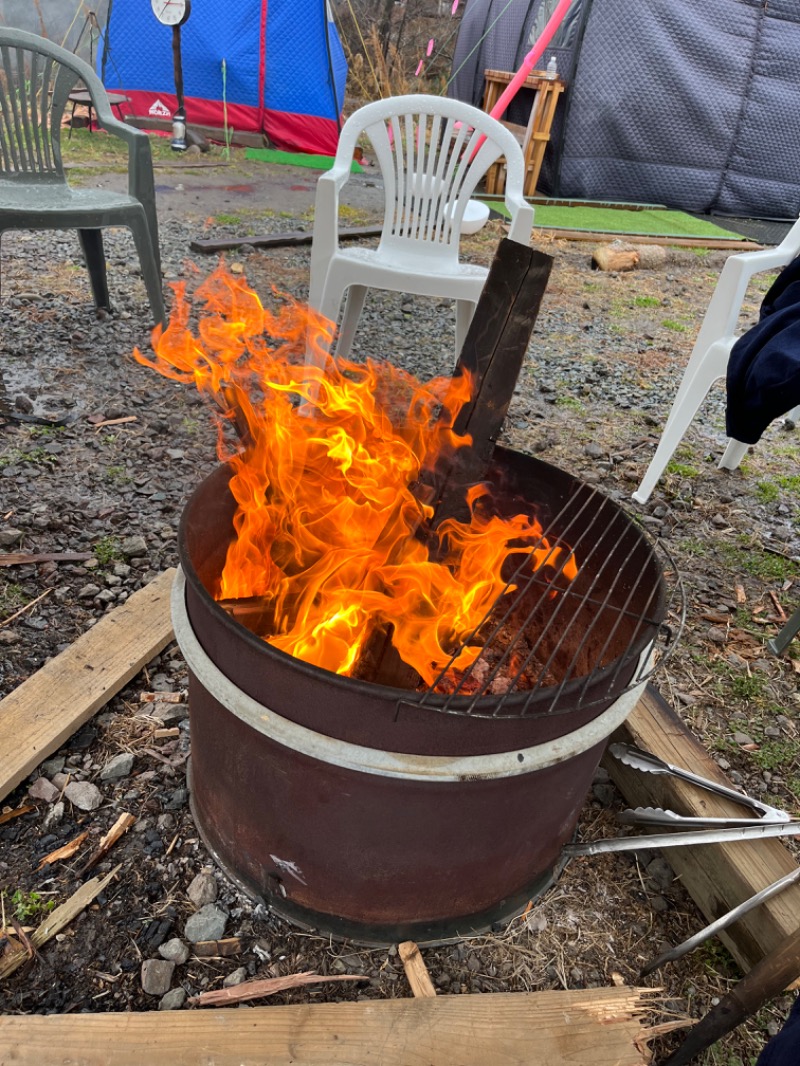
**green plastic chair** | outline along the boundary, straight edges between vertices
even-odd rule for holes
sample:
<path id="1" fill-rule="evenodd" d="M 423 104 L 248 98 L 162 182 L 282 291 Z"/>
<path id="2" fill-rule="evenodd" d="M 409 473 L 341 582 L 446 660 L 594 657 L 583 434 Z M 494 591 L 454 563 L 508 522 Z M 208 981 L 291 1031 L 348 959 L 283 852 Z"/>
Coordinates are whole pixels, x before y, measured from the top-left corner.
<path id="1" fill-rule="evenodd" d="M 110 309 L 102 231 L 105 226 L 125 226 L 133 235 L 154 320 L 165 323 L 152 162 L 148 135 L 114 118 L 104 86 L 90 66 L 70 52 L 38 36 L 18 30 L 0 27 L 0 237 L 8 229 L 77 229 L 96 307 Z M 109 133 L 128 144 L 128 194 L 71 187 L 65 178 L 60 146 L 61 124 L 70 93 L 79 82 L 91 95 L 93 109 L 99 124 Z"/>

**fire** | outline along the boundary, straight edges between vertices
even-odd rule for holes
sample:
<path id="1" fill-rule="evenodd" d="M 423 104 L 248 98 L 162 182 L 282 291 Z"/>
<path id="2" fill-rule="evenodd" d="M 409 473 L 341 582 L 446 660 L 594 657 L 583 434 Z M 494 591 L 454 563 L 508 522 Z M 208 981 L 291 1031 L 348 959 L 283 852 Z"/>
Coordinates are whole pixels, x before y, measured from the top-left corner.
<path id="1" fill-rule="evenodd" d="M 175 285 L 175 305 L 168 328 L 153 332 L 154 356 L 133 353 L 138 362 L 213 398 L 220 415 L 219 458 L 231 467 L 230 490 L 236 502 L 235 531 L 214 597 L 227 601 L 257 596 L 271 624 L 263 639 L 299 659 L 350 676 L 373 635 L 387 633 L 400 656 L 429 685 L 457 652 L 455 666 L 466 669 L 480 651 L 475 633 L 507 586 L 501 570 L 510 553 L 531 555 L 534 567 L 546 566 L 570 580 L 577 571 L 574 559 L 542 538 L 542 528 L 532 513 L 500 518 L 493 510 L 489 485 L 472 486 L 468 494 L 469 521 L 446 519 L 428 536 L 423 535 L 435 511 L 420 488 L 438 464 L 472 442 L 452 430 L 454 419 L 470 395 L 471 379 L 436 378 L 424 383 L 388 363 L 369 360 L 362 364 L 328 356 L 334 324 L 287 298 L 275 314 L 264 308 L 256 294 L 221 266 L 198 287 L 194 299 L 200 310 L 196 333 L 189 328 L 192 308 L 183 284 Z M 321 367 L 304 363 L 308 338 L 319 350 Z M 235 424 L 239 439 L 231 444 L 230 424 Z"/>

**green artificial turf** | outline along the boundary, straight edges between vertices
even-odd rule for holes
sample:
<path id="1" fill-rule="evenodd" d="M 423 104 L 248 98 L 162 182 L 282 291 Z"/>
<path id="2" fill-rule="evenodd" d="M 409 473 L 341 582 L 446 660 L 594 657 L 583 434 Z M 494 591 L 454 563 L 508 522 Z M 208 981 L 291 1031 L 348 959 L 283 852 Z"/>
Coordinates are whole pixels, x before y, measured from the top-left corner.
<path id="1" fill-rule="evenodd" d="M 271 149 L 248 148 L 245 152 L 245 158 L 278 164 L 304 167 L 319 170 L 328 170 L 332 168 L 334 161 L 333 157 L 321 155 L 288 152 Z M 351 173 L 363 173 L 363 168 L 354 160 L 351 164 Z"/>
<path id="2" fill-rule="evenodd" d="M 607 207 L 594 207 L 589 205 L 555 206 L 537 204 L 535 208 L 534 227 L 544 229 L 559 229 L 605 233 L 669 237 L 691 237 L 746 240 L 741 234 L 730 232 L 710 222 L 696 218 L 680 211 L 657 208 L 630 210 Z M 492 210 L 508 218 L 509 214 L 502 202 L 492 202 L 488 203 Z"/>

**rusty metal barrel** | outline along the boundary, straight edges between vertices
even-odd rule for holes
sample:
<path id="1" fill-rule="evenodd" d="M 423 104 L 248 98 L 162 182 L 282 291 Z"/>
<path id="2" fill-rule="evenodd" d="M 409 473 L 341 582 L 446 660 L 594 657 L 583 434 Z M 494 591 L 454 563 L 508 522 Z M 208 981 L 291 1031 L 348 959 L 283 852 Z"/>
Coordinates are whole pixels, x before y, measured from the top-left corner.
<path id="1" fill-rule="evenodd" d="M 234 501 L 228 489 L 229 469 L 220 466 L 196 491 L 184 511 L 179 538 L 181 568 L 172 594 L 175 633 L 190 670 L 191 806 L 198 829 L 217 862 L 244 891 L 299 926 L 368 945 L 383 945 L 409 939 L 426 944 L 482 932 L 511 919 L 553 881 L 562 846 L 573 832 L 609 735 L 629 714 L 645 685 L 622 678 L 619 691 L 568 713 L 497 717 L 437 713 L 435 699 L 422 706 L 402 690 L 340 676 L 285 655 L 237 623 L 210 594 L 233 535 Z M 526 456 L 538 481 L 561 493 L 572 476 Z M 649 655 L 647 642 L 636 654 Z"/>

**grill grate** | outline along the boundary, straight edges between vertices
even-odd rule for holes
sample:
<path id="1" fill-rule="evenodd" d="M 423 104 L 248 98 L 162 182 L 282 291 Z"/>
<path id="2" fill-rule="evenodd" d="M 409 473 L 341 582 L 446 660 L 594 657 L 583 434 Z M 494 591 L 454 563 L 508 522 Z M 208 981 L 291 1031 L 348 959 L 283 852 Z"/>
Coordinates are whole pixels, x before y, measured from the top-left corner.
<path id="1" fill-rule="evenodd" d="M 615 503 L 588 483 L 575 481 L 575 488 L 544 529 L 538 546 L 549 544 L 552 557 L 560 549 L 560 566 L 530 571 L 528 556 L 515 568 L 494 607 L 426 690 L 405 699 L 441 712 L 484 717 L 534 717 L 575 711 L 616 697 L 651 676 L 677 643 L 685 616 L 685 602 L 678 572 L 665 550 L 630 519 Z M 454 665 L 464 648 L 481 643 L 478 657 L 452 681 Z M 578 561 L 578 576 L 568 582 L 563 573 L 571 555 Z"/>

